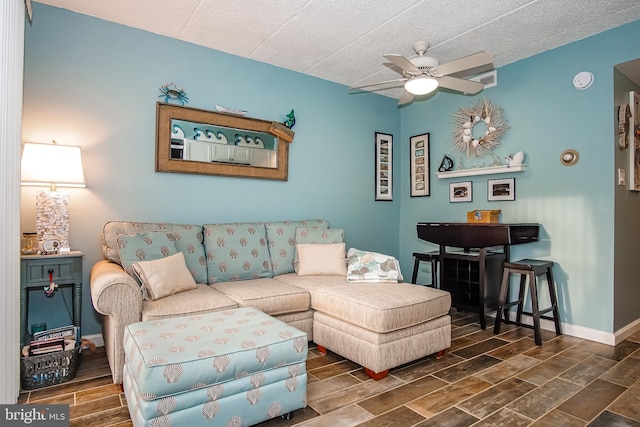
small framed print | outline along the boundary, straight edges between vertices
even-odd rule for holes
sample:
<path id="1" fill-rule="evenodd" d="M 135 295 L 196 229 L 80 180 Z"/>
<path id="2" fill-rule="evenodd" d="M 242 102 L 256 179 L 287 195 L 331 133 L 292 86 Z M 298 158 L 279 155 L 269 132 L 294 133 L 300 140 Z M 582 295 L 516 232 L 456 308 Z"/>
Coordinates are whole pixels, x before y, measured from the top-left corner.
<path id="1" fill-rule="evenodd" d="M 392 153 L 393 137 L 392 135 L 376 132 L 375 135 L 375 201 L 392 201 Z"/>
<path id="2" fill-rule="evenodd" d="M 450 202 L 472 202 L 472 181 L 466 181 L 462 182 L 450 183 Z"/>
<path id="3" fill-rule="evenodd" d="M 504 179 L 498 179 L 488 180 L 488 201 L 511 201 L 515 200 L 515 178 L 506 178 Z"/>
<path id="4" fill-rule="evenodd" d="M 411 184 L 410 197 L 430 196 L 430 161 L 429 138 L 429 133 L 417 135 L 410 138 L 410 186 Z"/>

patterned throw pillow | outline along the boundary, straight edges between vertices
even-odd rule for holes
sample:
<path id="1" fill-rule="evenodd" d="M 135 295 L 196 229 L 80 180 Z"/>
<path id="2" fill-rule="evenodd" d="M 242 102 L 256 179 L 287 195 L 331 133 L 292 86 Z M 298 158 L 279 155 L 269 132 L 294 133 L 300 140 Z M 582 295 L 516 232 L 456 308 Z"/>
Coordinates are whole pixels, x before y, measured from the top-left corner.
<path id="1" fill-rule="evenodd" d="M 327 244 L 344 243 L 344 229 L 332 229 L 328 228 L 326 229 L 315 227 L 297 227 L 295 231 L 295 240 L 296 244 L 306 243 L 321 244 Z M 297 250 L 294 259 L 294 271 L 298 271 L 298 257 Z"/>
<path id="2" fill-rule="evenodd" d="M 330 226 L 326 220 L 320 219 L 313 220 L 283 221 L 265 223 L 268 243 L 273 272 L 274 276 L 294 272 L 295 245 L 296 243 L 296 227 L 312 227 L 320 229 L 326 229 Z"/>
<path id="3" fill-rule="evenodd" d="M 398 261 L 394 257 L 374 252 L 369 252 L 351 248 L 347 253 L 347 282 L 365 282 L 374 283 L 378 282 L 387 283 L 396 283 L 403 280 Z"/>
<path id="4" fill-rule="evenodd" d="M 227 224 L 210 224 L 204 225 L 204 242 L 207 259 L 208 273 L 208 284 L 222 282 L 267 277 L 273 276 L 271 268 L 265 228 L 264 223 L 231 223 Z"/>
<path id="5" fill-rule="evenodd" d="M 207 283 L 207 265 L 205 252 L 203 244 L 203 232 L 201 226 L 181 225 L 172 225 L 170 237 L 175 242 L 176 250 L 183 253 L 185 258 L 186 264 L 196 283 Z"/>
<path id="6" fill-rule="evenodd" d="M 175 254 L 177 251 L 174 241 L 169 238 L 166 231 L 151 231 L 132 234 L 123 234 L 117 237 L 118 250 L 122 266 L 126 271 L 140 283 L 138 278 L 132 268 L 132 264 L 137 261 L 146 261 L 160 259 Z"/>

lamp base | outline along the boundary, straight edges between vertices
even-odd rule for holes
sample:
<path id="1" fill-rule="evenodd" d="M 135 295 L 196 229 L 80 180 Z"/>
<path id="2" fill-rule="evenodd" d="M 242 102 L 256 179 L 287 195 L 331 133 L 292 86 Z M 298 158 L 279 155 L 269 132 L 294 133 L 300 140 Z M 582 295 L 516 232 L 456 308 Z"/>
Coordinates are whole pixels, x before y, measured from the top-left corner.
<path id="1" fill-rule="evenodd" d="M 69 193 L 54 191 L 39 191 L 36 196 L 36 229 L 38 242 L 42 242 L 46 240 L 57 239 L 60 243 L 60 248 L 69 248 Z"/>

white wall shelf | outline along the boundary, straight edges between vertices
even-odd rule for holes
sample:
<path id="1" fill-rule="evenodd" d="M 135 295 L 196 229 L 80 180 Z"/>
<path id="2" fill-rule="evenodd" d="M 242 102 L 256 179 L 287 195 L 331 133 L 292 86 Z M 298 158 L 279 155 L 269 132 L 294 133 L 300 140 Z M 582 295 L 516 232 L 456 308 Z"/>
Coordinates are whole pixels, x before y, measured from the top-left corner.
<path id="1" fill-rule="evenodd" d="M 498 166 L 478 168 L 472 168 L 460 170 L 455 170 L 444 172 L 437 172 L 438 179 L 481 175 L 498 174 L 518 172 L 524 172 L 527 165 L 521 164 L 520 165 L 504 166 Z"/>

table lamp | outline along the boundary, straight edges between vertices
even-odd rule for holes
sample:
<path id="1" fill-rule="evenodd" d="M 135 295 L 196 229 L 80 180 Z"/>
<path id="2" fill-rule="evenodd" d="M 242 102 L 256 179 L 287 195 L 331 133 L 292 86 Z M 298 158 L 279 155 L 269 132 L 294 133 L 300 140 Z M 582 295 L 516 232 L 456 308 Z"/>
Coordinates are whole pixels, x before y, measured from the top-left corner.
<path id="1" fill-rule="evenodd" d="M 69 250 L 69 194 L 57 191 L 57 187 L 85 187 L 80 147 L 56 144 L 54 140 L 52 144 L 32 143 L 24 143 L 21 165 L 21 185 L 50 187 L 49 191 L 43 190 L 38 192 L 36 196 L 36 231 L 39 244 L 57 242 L 60 250 Z"/>

